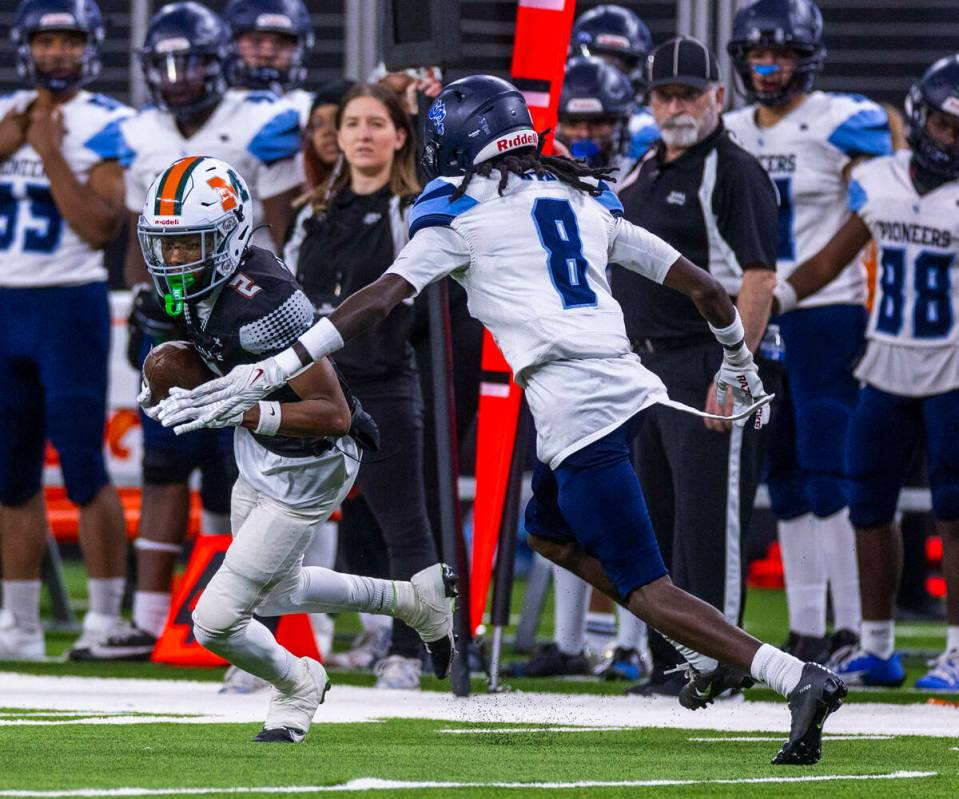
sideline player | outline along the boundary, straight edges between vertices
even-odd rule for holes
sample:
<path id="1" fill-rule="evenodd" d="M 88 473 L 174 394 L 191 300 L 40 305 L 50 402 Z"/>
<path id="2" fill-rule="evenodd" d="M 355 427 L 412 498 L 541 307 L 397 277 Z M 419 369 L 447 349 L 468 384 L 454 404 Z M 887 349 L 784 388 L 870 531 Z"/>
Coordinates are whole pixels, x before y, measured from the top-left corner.
<path id="1" fill-rule="evenodd" d="M 894 649 L 894 606 L 902 571 L 902 542 L 895 520 L 898 496 L 917 445 L 924 443 L 936 528 L 943 541 L 943 570 L 947 581 L 948 627 L 946 650 L 916 684 L 917 689 L 959 691 L 959 346 L 959 327 L 956 323 L 959 295 L 959 55 L 938 60 L 912 88 L 906 102 L 910 149 L 854 167 L 848 194 L 850 217 L 826 246 L 799 267 L 776 292 L 786 310 L 834 279 L 854 254 L 873 238 L 878 246 L 881 268 L 880 289 L 869 319 L 867 350 L 854 375 L 865 383 L 851 421 L 846 459 L 851 482 L 850 517 L 856 529 L 863 613 L 860 644 L 836 652 L 835 667 L 848 680 L 874 686 L 899 687 L 907 676 Z"/>
<path id="2" fill-rule="evenodd" d="M 306 54 L 313 48 L 314 38 L 309 13 L 301 0 L 231 0 L 221 15 L 230 29 L 236 53 L 232 67 L 231 84 L 238 88 L 270 91 L 289 100 L 298 110 L 301 128 L 307 129 L 314 95 L 300 87 L 307 75 L 305 63 Z"/>
<path id="3" fill-rule="evenodd" d="M 251 180 L 264 199 L 262 205 L 253 200 L 252 221 L 270 224 L 272 237 L 263 230 L 253 241 L 265 247 L 278 246 L 285 231 L 292 201 L 303 179 L 296 162 L 300 141 L 298 114 L 288 102 L 267 91 L 228 90 L 226 73 L 232 54 L 229 28 L 211 11 L 193 1 L 165 5 L 150 20 L 141 57 L 153 103 L 121 126 L 129 231 L 125 275 L 134 292 L 134 324 L 146 329 L 137 357 L 141 364 L 151 344 L 160 343 L 151 334 L 159 324 L 170 325 L 171 319 L 153 297 L 135 229 L 148 188 L 173 160 L 195 151 L 226 159 Z M 186 534 L 190 475 L 196 468 L 202 471 L 201 497 L 204 505 L 204 533 L 222 533 L 227 529 L 230 491 L 236 472 L 229 432 L 209 431 L 179 440 L 156 422 L 141 414 L 144 438 L 142 510 L 137 541 L 137 585 L 133 609 L 134 629 L 114 637 L 92 651 L 95 657 L 105 659 L 149 657 L 170 612 L 172 571 Z M 242 681 L 235 689 L 250 690 Z"/>
<path id="4" fill-rule="evenodd" d="M 235 428 L 234 445 L 240 475 L 232 491 L 231 524 L 234 540 L 194 610 L 194 634 L 200 643 L 244 671 L 274 685 L 266 722 L 256 742 L 301 742 L 330 685 L 323 665 L 309 658 L 296 658 L 276 642 L 271 632 L 252 616 L 255 610 L 270 617 L 287 613 L 357 611 L 395 615 L 410 624 L 426 642 L 437 677 L 446 677 L 453 657 L 452 615 L 456 578 L 448 567 L 438 563 L 415 574 L 409 582 L 361 577 L 303 565 L 303 554 L 315 533 L 344 499 L 358 474 L 363 448 L 376 448 L 377 429 L 327 359 L 306 368 L 256 406 L 225 421 L 224 426 Z M 209 367 L 218 373 L 281 351 L 312 325 L 317 312 L 285 265 L 269 251 L 249 246 L 254 226 L 251 194 L 245 182 L 227 162 L 205 156 L 189 156 L 170 165 L 149 188 L 137 229 L 143 254 L 157 291 L 167 304 L 181 305 L 189 337 Z M 157 412 L 147 385 L 139 398 L 149 414 Z"/>
<path id="5" fill-rule="evenodd" d="M 118 159 L 116 127 L 132 111 L 109 97 L 82 89 L 100 73 L 100 51 L 105 31 L 99 8 L 93 0 L 23 0 L 15 11 L 12 28 L 19 76 L 30 88 L 0 97 L 0 434 L 0 533 L 3 568 L 3 612 L 0 616 L 0 659 L 40 659 L 45 651 L 39 613 L 40 572 L 46 546 L 47 522 L 42 482 L 46 438 L 56 447 L 69 500 L 79 506 L 79 539 L 88 573 L 89 609 L 83 621 L 83 632 L 69 654 L 81 659 L 97 641 L 127 628 L 120 615 L 126 568 L 126 524 L 117 494 L 107 474 L 103 453 L 110 332 L 110 313 L 102 248 L 119 234 L 123 219 L 123 182 Z"/>
<path id="6" fill-rule="evenodd" d="M 288 377 L 378 322 L 398 304 L 449 274 L 466 288 L 471 312 L 490 330 L 525 392 L 538 434 L 533 496 L 525 515 L 533 548 L 575 573 L 675 641 L 692 664 L 691 682 L 679 697 L 688 708 L 703 707 L 724 689 L 751 683 L 748 672 L 788 698 L 793 720 L 790 738 L 773 762 L 806 765 L 819 760 L 822 723 L 840 704 L 846 686 L 828 670 L 796 659 L 730 625 L 719 611 L 675 587 L 668 578 L 630 458 L 631 427 L 652 403 L 671 403 L 660 380 L 643 367 L 629 345 L 620 308 L 612 298 L 605 272 L 608 260 L 632 268 L 693 298 L 725 350 L 717 379 L 721 394 L 731 390 L 739 420 L 759 409 L 758 425 L 768 418 L 760 404 L 768 400 L 745 342 L 742 321 L 721 284 L 658 238 L 622 220 L 622 206 L 601 180 L 605 174 L 568 159 L 541 156 L 526 101 L 513 85 L 492 76 L 473 76 L 449 84 L 433 102 L 422 165 L 434 177 L 411 211 L 411 240 L 382 278 L 351 297 L 279 355 L 246 365 L 191 392 L 178 391 L 160 405 L 160 420 L 182 430 L 223 423 L 287 381 Z"/>
<path id="7" fill-rule="evenodd" d="M 847 480 L 842 465 L 847 430 L 859 387 L 850 370 L 861 351 L 866 317 L 866 273 L 859 257 L 854 256 L 840 278 L 777 320 L 785 346 L 785 389 L 769 435 L 767 480 L 783 556 L 790 627 L 788 649 L 802 659 L 824 661 L 831 652 L 855 640 L 861 617 L 854 535 L 848 517 Z M 736 13 L 728 51 L 753 104 L 725 115 L 725 124 L 743 146 L 760 160 L 777 186 L 780 202 L 777 272 L 783 278 L 822 247 L 849 217 L 844 199 L 849 171 L 859 159 L 891 153 L 891 139 L 887 116 L 880 106 L 862 97 L 811 91 L 825 56 L 821 13 L 811 0 L 759 0 Z M 826 639 L 826 582 L 831 592 L 836 634 Z"/>

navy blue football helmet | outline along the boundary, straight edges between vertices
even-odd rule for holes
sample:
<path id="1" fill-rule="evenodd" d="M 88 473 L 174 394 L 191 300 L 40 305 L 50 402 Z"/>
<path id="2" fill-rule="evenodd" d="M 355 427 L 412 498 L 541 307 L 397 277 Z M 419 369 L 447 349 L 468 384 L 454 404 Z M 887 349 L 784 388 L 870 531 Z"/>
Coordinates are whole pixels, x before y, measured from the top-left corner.
<path id="1" fill-rule="evenodd" d="M 160 9 L 150 20 L 143 47 L 139 54 L 147 83 L 154 103 L 182 120 L 194 118 L 216 105 L 228 89 L 227 71 L 233 53 L 229 29 L 216 14 L 198 3 L 190 1 L 168 4 Z"/>
<path id="2" fill-rule="evenodd" d="M 271 90 L 281 93 L 294 88 L 306 79 L 305 55 L 314 45 L 314 37 L 309 13 L 301 0 L 231 0 L 221 15 L 230 28 L 234 42 L 243 33 L 253 31 L 276 33 L 290 37 L 296 44 L 289 67 L 285 69 L 265 66 L 248 66 L 237 54 L 231 72 L 231 80 L 235 85 L 250 89 Z"/>
<path id="3" fill-rule="evenodd" d="M 572 29 L 569 56 L 582 55 L 609 56 L 620 60 L 623 71 L 630 73 L 641 65 L 653 47 L 652 36 L 648 27 L 633 11 L 619 5 L 603 4 L 587 11 L 577 18 Z"/>
<path id="4" fill-rule="evenodd" d="M 480 75 L 463 78 L 447 85 L 435 99 L 428 111 L 421 164 L 428 178 L 462 175 L 471 167 L 508 152 L 538 146 L 539 138 L 535 130 L 528 106 L 521 92 L 509 82 L 494 76 Z"/>
<path id="5" fill-rule="evenodd" d="M 591 166 L 602 166 L 609 156 L 621 151 L 626 140 L 625 134 L 629 118 L 635 103 L 633 86 L 627 76 L 611 64 L 597 57 L 579 56 L 571 59 L 567 64 L 559 104 L 560 127 L 558 134 L 575 158 L 585 159 Z M 572 140 L 562 135 L 564 125 L 584 120 L 610 121 L 614 125 L 612 138 L 608 141 L 597 141 L 590 138 Z"/>
<path id="6" fill-rule="evenodd" d="M 913 85 L 905 101 L 905 108 L 910 127 L 908 139 L 916 165 L 940 178 L 951 180 L 959 178 L 959 146 L 948 147 L 941 143 L 928 132 L 927 121 L 930 113 L 934 111 L 949 115 L 959 121 L 959 54 L 940 59 L 929 68 L 918 82 Z"/>
<path id="7" fill-rule="evenodd" d="M 100 52 L 105 35 L 105 28 L 100 10 L 94 0 L 22 0 L 16 10 L 11 30 L 11 37 L 16 48 L 17 71 L 20 77 L 34 87 L 47 89 L 55 94 L 59 94 L 90 82 L 96 78 L 101 69 Z M 75 31 L 85 34 L 86 44 L 79 68 L 75 75 L 66 78 L 46 75 L 39 71 L 31 53 L 30 42 L 33 35 L 45 31 Z"/>
<path id="8" fill-rule="evenodd" d="M 726 48 L 739 74 L 746 94 L 760 104 L 768 106 L 783 105 L 794 96 L 811 91 L 816 76 L 822 69 L 826 53 L 823 37 L 823 21 L 818 7 L 810 0 L 757 0 L 750 5 L 738 11 L 734 17 L 732 36 Z M 758 47 L 780 47 L 795 51 L 798 60 L 794 74 L 788 82 L 774 91 L 763 92 L 754 90 L 752 71 L 747 59 L 748 51 Z M 762 68 L 774 71 L 779 67 L 770 66 Z"/>

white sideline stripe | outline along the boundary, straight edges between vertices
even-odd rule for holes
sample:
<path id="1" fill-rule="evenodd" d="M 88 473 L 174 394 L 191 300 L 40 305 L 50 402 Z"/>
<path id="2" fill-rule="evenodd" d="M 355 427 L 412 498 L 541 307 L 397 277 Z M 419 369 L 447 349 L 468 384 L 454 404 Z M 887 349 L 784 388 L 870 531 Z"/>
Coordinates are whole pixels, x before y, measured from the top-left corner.
<path id="1" fill-rule="evenodd" d="M 337 785 L 305 786 L 291 786 L 160 788 L 156 789 L 127 787 L 114 789 L 99 788 L 52 791 L 6 790 L 0 791 L 0 797 L 19 797 L 43 799 L 56 799 L 68 797 L 119 797 L 220 794 L 288 794 L 425 789 L 478 789 L 487 788 L 533 790 L 551 790 L 626 787 L 667 787 L 701 785 L 756 784 L 774 784 L 816 782 L 918 779 L 938 776 L 938 772 L 898 771 L 884 774 L 856 775 L 821 775 L 701 780 L 584 781 L 568 782 L 471 782 L 397 781 L 374 778 L 361 778 Z"/>
<path id="2" fill-rule="evenodd" d="M 749 742 L 753 741 L 768 742 L 775 742 L 782 741 L 782 737 L 771 737 L 739 736 L 737 737 L 691 737 L 686 740 L 692 742 Z M 821 740 L 828 741 L 855 741 L 894 740 L 896 736 L 890 735 L 823 735 Z"/>
<path id="3" fill-rule="evenodd" d="M 619 726 L 584 726 L 580 727 L 560 726 L 541 726 L 538 727 L 477 728 L 449 728 L 437 730 L 439 733 L 450 734 L 490 734 L 509 733 L 570 732 L 626 731 L 634 728 Z M 781 737 L 774 739 L 781 741 Z"/>
<path id="4" fill-rule="evenodd" d="M 135 715 L 107 715 L 101 716 L 97 711 L 84 714 L 75 714 L 78 718 L 67 718 L 55 720 L 0 718 L 0 727 L 9 726 L 54 726 L 77 725 L 119 725 L 165 723 L 184 724 L 207 724 L 222 723 L 222 719 L 215 716 L 195 716 Z"/>

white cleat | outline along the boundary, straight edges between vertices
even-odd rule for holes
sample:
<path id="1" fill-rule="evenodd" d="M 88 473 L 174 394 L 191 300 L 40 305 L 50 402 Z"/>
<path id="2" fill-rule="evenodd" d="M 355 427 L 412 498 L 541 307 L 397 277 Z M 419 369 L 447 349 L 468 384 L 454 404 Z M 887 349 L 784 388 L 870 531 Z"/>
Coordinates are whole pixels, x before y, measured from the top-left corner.
<path id="1" fill-rule="evenodd" d="M 36 661 L 45 659 L 45 645 L 43 629 L 39 626 L 32 630 L 26 629 L 17 625 L 11 613 L 4 611 L 0 613 L 0 660 Z"/>
<path id="2" fill-rule="evenodd" d="M 458 593 L 456 587 L 458 578 L 448 565 L 439 563 L 415 573 L 410 581 L 417 601 L 414 609 L 401 618 L 418 633 L 425 643 L 430 656 L 435 676 L 442 679 L 449 674 L 455 652 L 455 642 L 453 632 L 453 614 Z"/>
<path id="3" fill-rule="evenodd" d="M 251 694 L 269 690 L 271 686 L 268 682 L 235 666 L 231 665 L 225 673 L 223 682 L 217 693 L 224 694 Z"/>
<path id="4" fill-rule="evenodd" d="M 386 656 L 389 650 L 391 642 L 391 626 L 363 631 L 354 641 L 353 646 L 349 651 L 333 654 L 324 660 L 326 664 L 335 669 L 354 670 L 369 670 L 380 660 Z"/>
<path id="5" fill-rule="evenodd" d="M 283 693 L 275 687 L 272 689 L 266 722 L 260 733 L 253 739 L 257 742 L 276 742 L 299 743 L 305 738 L 319 705 L 323 703 L 330 684 L 324 667 L 317 661 L 307 657 L 300 657 L 299 662 L 300 676 L 297 684 L 291 692 Z"/>
<path id="6" fill-rule="evenodd" d="M 422 664 L 419 658 L 410 658 L 399 655 L 392 655 L 377 662 L 374 668 L 377 679 L 374 687 L 378 689 L 399 690 L 419 690 L 422 671 Z"/>

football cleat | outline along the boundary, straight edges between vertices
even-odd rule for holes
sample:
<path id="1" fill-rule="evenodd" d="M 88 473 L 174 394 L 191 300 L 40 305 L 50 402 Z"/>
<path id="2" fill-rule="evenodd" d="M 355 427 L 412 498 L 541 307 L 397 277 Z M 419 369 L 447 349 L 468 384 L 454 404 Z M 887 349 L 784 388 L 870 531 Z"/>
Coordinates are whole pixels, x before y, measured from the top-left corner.
<path id="1" fill-rule="evenodd" d="M 915 687 L 920 690 L 943 691 L 959 692 L 959 650 L 952 650 L 944 653 L 937 658 L 929 661 L 930 671 L 916 682 Z"/>
<path id="2" fill-rule="evenodd" d="M 455 653 L 455 640 L 453 632 L 453 616 L 457 594 L 457 576 L 449 566 L 439 563 L 415 573 L 410 581 L 416 598 L 416 607 L 401 618 L 418 633 L 425 643 L 431 660 L 434 676 L 444 679 L 449 673 Z"/>
<path id="3" fill-rule="evenodd" d="M 422 663 L 419 658 L 411 658 L 400 655 L 392 655 L 377 662 L 373 669 L 377 679 L 374 687 L 378 689 L 397 690 L 419 690 L 422 671 Z"/>
<path id="4" fill-rule="evenodd" d="M 264 728 L 254 737 L 253 741 L 260 743 L 291 743 L 295 744 L 303 741 L 305 737 L 305 733 L 301 730 L 293 728 L 282 727 L 278 728 Z"/>
<path id="5" fill-rule="evenodd" d="M 804 662 L 812 662 L 824 664 L 828 661 L 831 653 L 830 643 L 831 639 L 827 637 L 805 636 L 790 630 L 787 642 L 781 647 L 782 651 L 795 657 Z"/>
<path id="6" fill-rule="evenodd" d="M 261 736 L 265 731 L 282 730 L 299 733 L 301 741 L 309 730 L 318 706 L 323 703 L 330 686 L 326 671 L 319 662 L 307 657 L 298 658 L 300 673 L 296 686 L 287 694 L 273 686 L 266 720 Z M 288 742 L 300 742 L 288 738 Z M 286 733 L 275 733 L 282 736 Z"/>
<path id="7" fill-rule="evenodd" d="M 43 660 L 45 656 L 45 640 L 42 628 L 38 625 L 34 629 L 30 630 L 17 625 L 13 614 L 7 611 L 0 611 L 0 660 L 19 660 L 24 661 Z"/>
<path id="8" fill-rule="evenodd" d="M 625 694 L 650 697 L 657 696 L 678 697 L 687 682 L 685 673 L 689 666 L 685 662 L 678 666 L 655 662 L 648 680 L 641 682 L 626 689 Z"/>
<path id="9" fill-rule="evenodd" d="M 838 651 L 827 666 L 849 684 L 876 687 L 898 688 L 904 683 L 906 674 L 898 654 L 894 653 L 889 659 L 883 659 L 854 646 L 850 646 Z"/>
<path id="10" fill-rule="evenodd" d="M 828 644 L 830 660 L 842 649 L 849 648 L 858 648 L 860 641 L 860 637 L 855 631 L 848 629 L 839 629 L 826 638 Z"/>
<path id="11" fill-rule="evenodd" d="M 650 669 L 638 651 L 632 648 L 616 647 L 609 663 L 599 671 L 598 675 L 607 680 L 622 680 L 630 682 L 636 682 L 649 674 Z"/>
<path id="12" fill-rule="evenodd" d="M 557 643 L 549 643 L 540 646 L 534 655 L 528 661 L 518 661 L 507 665 L 503 671 L 504 675 L 515 677 L 544 677 L 578 675 L 588 675 L 592 673 L 590 663 L 583 652 L 575 654 L 567 654 L 558 649 Z"/>
<path id="13" fill-rule="evenodd" d="M 704 674 L 690 668 L 688 672 L 688 682 L 680 691 L 678 696 L 680 704 L 687 709 L 696 710 L 703 708 L 724 696 L 730 696 L 735 692 L 739 692 L 754 685 L 755 681 L 750 675 L 743 671 L 727 664 L 721 664 L 715 669 Z"/>
<path id="14" fill-rule="evenodd" d="M 348 670 L 364 670 L 373 668 L 374 664 L 386 656 L 389 650 L 391 642 L 391 627 L 364 630 L 354 641 L 352 648 L 346 652 L 336 653 L 325 659 L 326 664 L 334 668 Z"/>
<path id="15" fill-rule="evenodd" d="M 136 661 L 149 660 L 156 645 L 158 639 L 149 633 L 134 626 L 119 628 L 112 634 L 103 639 L 97 640 L 92 640 L 86 648 L 76 647 L 70 657 L 77 660 Z"/>
<path id="16" fill-rule="evenodd" d="M 93 656 L 94 651 L 100 651 L 100 647 L 113 638 L 120 638 L 130 635 L 134 629 L 132 625 L 124 619 L 99 616 L 95 614 L 87 613 L 84 619 L 82 632 L 67 654 L 68 659 L 76 661 L 87 661 L 100 659 Z"/>
<path id="17" fill-rule="evenodd" d="M 821 756 L 822 729 L 827 717 L 838 709 L 847 693 L 846 685 L 838 676 L 819 664 L 806 663 L 799 682 L 790 694 L 788 704 L 792 718 L 790 736 L 771 763 L 777 765 L 812 765 L 818 762 Z"/>

